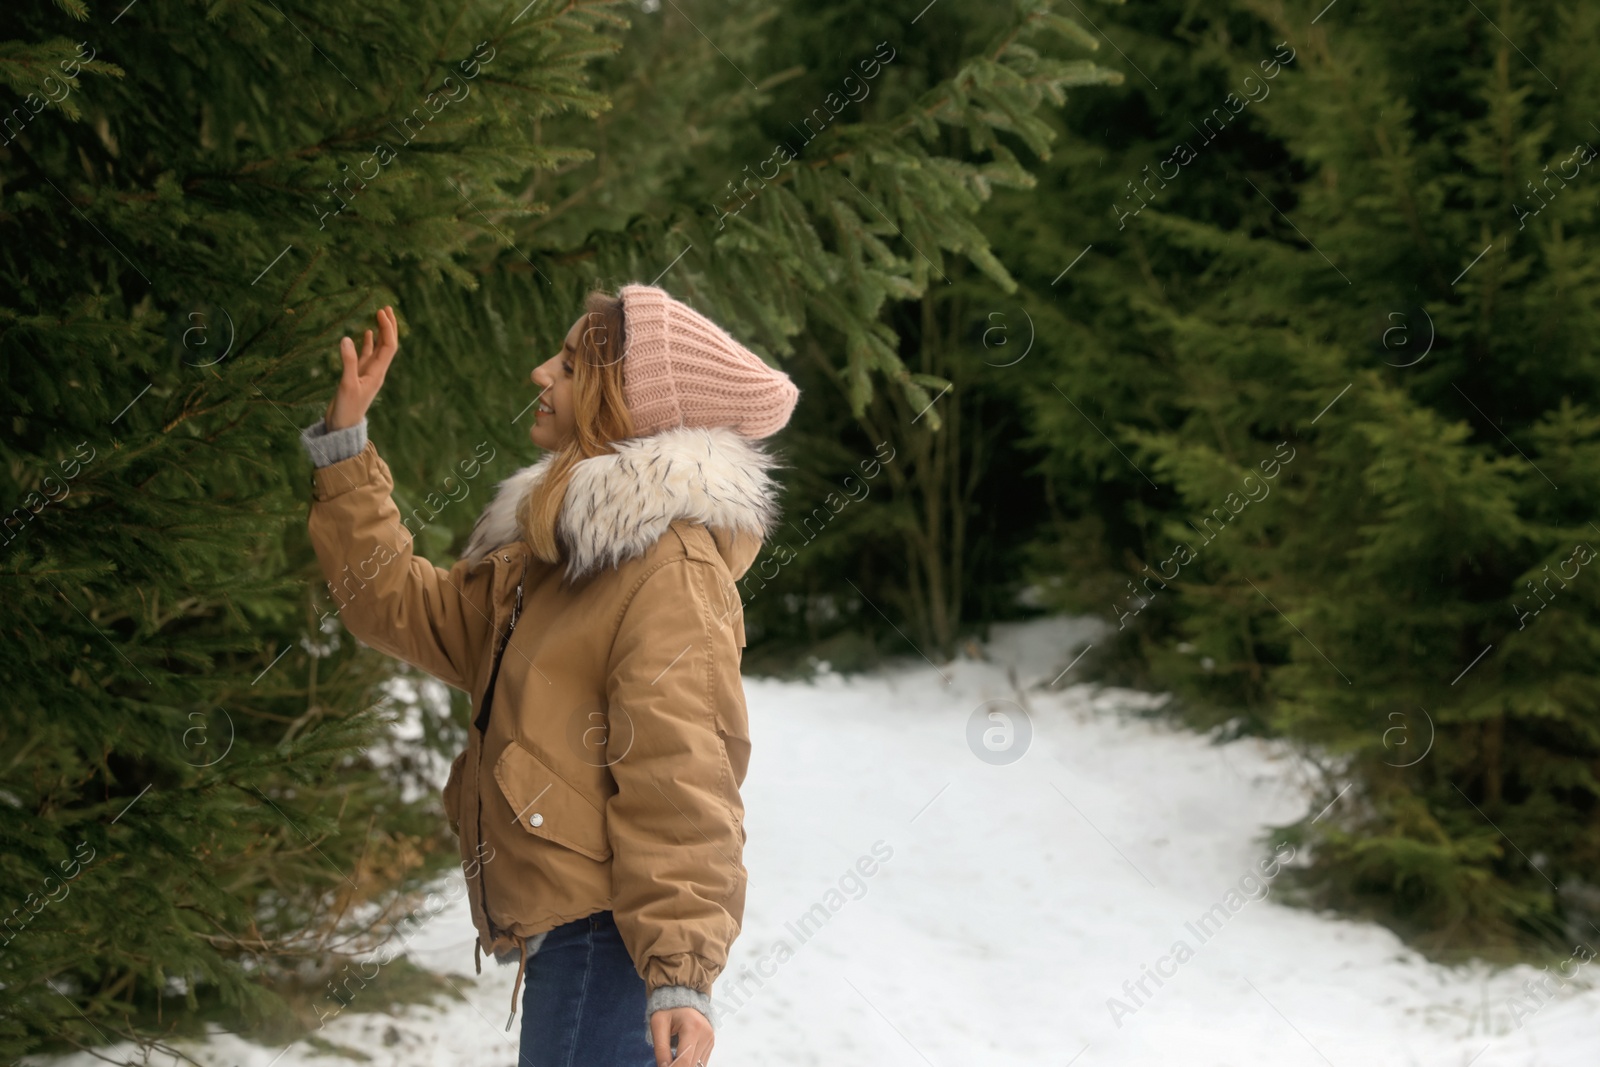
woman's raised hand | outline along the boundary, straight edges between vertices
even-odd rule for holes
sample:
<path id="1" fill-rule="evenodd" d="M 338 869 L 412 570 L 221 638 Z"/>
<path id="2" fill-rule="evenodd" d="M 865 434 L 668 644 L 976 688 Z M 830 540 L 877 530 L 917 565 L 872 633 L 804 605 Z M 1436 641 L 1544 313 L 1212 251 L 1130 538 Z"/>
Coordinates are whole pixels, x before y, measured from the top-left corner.
<path id="1" fill-rule="evenodd" d="M 343 374 L 325 417 L 326 428 L 331 431 L 343 429 L 361 422 L 382 385 L 398 348 L 397 321 L 391 305 L 376 312 L 378 334 L 375 346 L 373 330 L 365 331 L 363 348 L 358 356 L 354 341 L 348 335 L 341 340 L 340 352 L 343 364 Z"/>

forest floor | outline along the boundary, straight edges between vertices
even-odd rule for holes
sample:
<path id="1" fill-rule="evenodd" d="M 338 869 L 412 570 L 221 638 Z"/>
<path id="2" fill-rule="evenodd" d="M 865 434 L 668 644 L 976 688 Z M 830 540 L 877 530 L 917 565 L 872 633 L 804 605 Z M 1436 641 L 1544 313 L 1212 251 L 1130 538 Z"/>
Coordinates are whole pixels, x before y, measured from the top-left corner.
<path id="1" fill-rule="evenodd" d="M 750 880 L 743 930 L 716 993 L 721 1008 L 714 1064 L 1023 1067 L 1234 1067 L 1268 1061 L 1279 1067 L 1551 1067 L 1600 1062 L 1600 967 L 1585 967 L 1555 994 L 1536 1000 L 1522 985 L 1541 971 L 1430 964 L 1384 928 L 1281 905 L 1278 891 L 1259 892 L 1266 829 L 1309 812 L 1307 769 L 1287 746 L 1252 738 L 1219 744 L 1150 715 L 1162 697 L 1076 683 L 1061 670 L 1099 631 L 1089 623 L 1057 618 L 997 629 L 982 658 L 935 667 L 923 660 L 849 679 L 823 669 L 809 683 L 746 679 L 754 751 L 744 791 Z M 515 968 L 490 964 L 474 979 L 470 926 L 463 901 L 437 915 L 411 940 L 411 960 L 446 977 L 460 996 L 388 1012 L 347 1012 L 318 1032 L 326 1042 L 399 1067 L 516 1064 L 515 1036 L 504 1032 Z M 187 1051 L 202 1063 L 248 1067 L 335 1066 L 341 1059 L 325 1042 L 269 1049 L 221 1035 Z M 1022 720 L 1007 667 L 1014 666 L 1032 735 L 1022 758 L 1001 766 L 977 758 L 968 736 L 975 710 L 1000 710 Z M 60 1067 L 90 1067 L 78 1056 L 54 1061 Z"/>

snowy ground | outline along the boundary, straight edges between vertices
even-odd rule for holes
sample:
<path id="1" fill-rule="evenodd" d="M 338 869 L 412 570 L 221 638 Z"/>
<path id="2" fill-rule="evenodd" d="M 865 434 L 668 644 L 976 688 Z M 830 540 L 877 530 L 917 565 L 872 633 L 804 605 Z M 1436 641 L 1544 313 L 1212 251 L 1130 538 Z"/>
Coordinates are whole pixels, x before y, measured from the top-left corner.
<path id="1" fill-rule="evenodd" d="M 1280 907 L 1276 894 L 1245 903 L 1197 936 L 1191 925 L 1259 870 L 1261 829 L 1309 810 L 1302 774 L 1287 750 L 1251 739 L 1224 745 L 1129 714 L 1160 702 L 1143 693 L 1074 685 L 1071 671 L 1047 688 L 1095 631 L 1090 624 L 1055 619 L 998 632 L 984 661 L 965 659 L 938 669 L 923 661 L 854 681 L 824 672 L 811 684 L 747 680 L 754 752 L 745 791 L 750 882 L 744 929 L 716 994 L 722 1006 L 714 1064 L 795 1065 L 1229 1067 L 1270 1061 L 1276 1067 L 1537 1067 L 1600 1062 L 1600 964 L 1579 969 L 1576 979 L 1518 1025 L 1508 1005 L 1535 970 L 1447 969 L 1427 963 L 1383 929 Z M 412 941 L 413 960 L 450 977 L 465 999 L 395 1015 L 345 1013 L 322 1032 L 330 1040 L 404 1067 L 516 1063 L 514 1037 L 504 1033 L 514 969 L 490 966 L 475 980 L 465 903 L 442 910 Z M 221 1037 L 192 1053 L 203 1062 L 253 1067 L 335 1063 L 303 1042 L 281 1050 Z M 1003 766 L 978 758 L 967 738 L 975 709 L 1031 725 L 1025 755 Z M 1146 994 L 1124 992 L 1182 941 L 1193 951 L 1159 985 L 1146 978 Z M 1029 711 L 1020 713 L 1004 666 L 1015 664 Z M 799 930 L 804 914 L 827 917 Z M 57 1064 L 90 1067 L 81 1055 Z M 1130 1008 L 1112 1016 L 1111 997 Z"/>

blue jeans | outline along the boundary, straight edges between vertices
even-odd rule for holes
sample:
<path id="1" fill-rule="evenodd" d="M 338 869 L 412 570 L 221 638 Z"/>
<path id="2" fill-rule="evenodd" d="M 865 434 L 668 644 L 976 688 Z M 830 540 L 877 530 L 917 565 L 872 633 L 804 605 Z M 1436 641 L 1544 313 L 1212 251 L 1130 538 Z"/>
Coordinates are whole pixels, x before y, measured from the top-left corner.
<path id="1" fill-rule="evenodd" d="M 647 992 L 608 909 L 552 929 L 527 963 L 518 1067 L 656 1067 L 653 1048 L 644 1019 Z"/>

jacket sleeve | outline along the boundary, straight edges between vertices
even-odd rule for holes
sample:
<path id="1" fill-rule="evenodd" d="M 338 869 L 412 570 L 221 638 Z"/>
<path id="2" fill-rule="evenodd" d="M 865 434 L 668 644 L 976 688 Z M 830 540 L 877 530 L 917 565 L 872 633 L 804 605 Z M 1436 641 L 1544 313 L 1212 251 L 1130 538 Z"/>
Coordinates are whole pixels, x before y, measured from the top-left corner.
<path id="1" fill-rule="evenodd" d="M 309 523 L 310 538 L 344 626 L 363 643 L 404 661 L 457 688 L 470 691 L 483 642 L 491 626 L 488 582 L 479 576 L 469 580 L 465 561 L 447 571 L 413 554 L 411 534 L 392 499 L 393 479 L 389 469 L 370 441 L 355 456 L 315 468 Z"/>
<path id="2" fill-rule="evenodd" d="M 688 1002 L 704 1011 L 708 1001 L 670 996 L 691 991 L 708 996 L 742 924 L 747 872 L 741 861 L 745 837 L 740 787 L 749 761 L 748 725 L 739 668 L 740 648 L 734 624 L 720 605 L 718 570 L 707 562 L 681 558 L 663 563 L 644 578 L 625 608 L 611 652 L 607 682 L 609 760 L 618 791 L 608 800 L 607 823 L 612 846 L 613 915 L 655 1009 Z"/>

